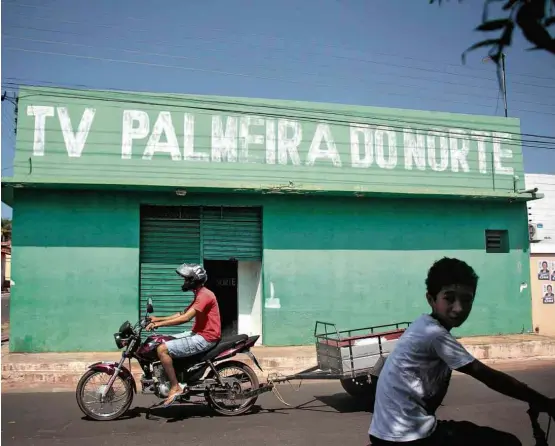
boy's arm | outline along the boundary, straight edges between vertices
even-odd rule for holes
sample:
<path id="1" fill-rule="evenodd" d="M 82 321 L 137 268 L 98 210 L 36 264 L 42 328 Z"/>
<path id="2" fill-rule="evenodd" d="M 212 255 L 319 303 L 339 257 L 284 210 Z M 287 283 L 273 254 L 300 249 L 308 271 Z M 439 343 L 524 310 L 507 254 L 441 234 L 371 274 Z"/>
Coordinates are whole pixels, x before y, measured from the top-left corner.
<path id="1" fill-rule="evenodd" d="M 505 395 L 528 403 L 541 412 L 546 412 L 555 417 L 555 399 L 550 399 L 532 389 L 525 384 L 502 372 L 492 369 L 475 358 L 448 332 L 443 332 L 433 337 L 431 343 L 432 347 L 440 358 L 452 369 L 471 376 L 480 381 L 490 388 Z"/>
<path id="2" fill-rule="evenodd" d="M 458 371 L 473 377 L 492 389 L 507 396 L 529 403 L 534 408 L 542 412 L 547 412 L 555 417 L 555 400 L 550 399 L 534 390 L 518 380 L 500 371 L 494 369 L 486 365 L 479 360 L 475 360 L 470 363 L 457 369 Z"/>

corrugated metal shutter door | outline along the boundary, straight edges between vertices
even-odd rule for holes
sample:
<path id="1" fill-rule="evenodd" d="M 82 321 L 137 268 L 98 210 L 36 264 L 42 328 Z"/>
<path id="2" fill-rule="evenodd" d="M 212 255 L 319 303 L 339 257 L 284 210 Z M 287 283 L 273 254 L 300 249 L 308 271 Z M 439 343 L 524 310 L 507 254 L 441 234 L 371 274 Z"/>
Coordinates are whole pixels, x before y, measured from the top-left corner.
<path id="1" fill-rule="evenodd" d="M 164 207 L 160 206 L 149 206 L 142 209 L 141 223 L 140 284 L 140 313 L 144 314 L 148 298 L 152 297 L 154 308 L 154 314 L 158 316 L 165 316 L 181 311 L 192 302 L 193 292 L 185 293 L 181 292 L 182 279 L 176 274 L 175 270 L 178 265 L 185 262 L 201 263 L 200 227 L 199 208 Z M 157 333 L 170 334 L 179 333 L 191 328 L 191 323 L 188 324 L 158 329 Z M 145 337 L 149 333 L 145 331 Z"/>
<path id="2" fill-rule="evenodd" d="M 227 260 L 231 258 L 238 260 L 262 260 L 262 245 L 261 212 L 260 208 L 236 207 L 223 207 L 203 207 L 202 212 L 202 234 L 203 258 L 209 260 Z"/>

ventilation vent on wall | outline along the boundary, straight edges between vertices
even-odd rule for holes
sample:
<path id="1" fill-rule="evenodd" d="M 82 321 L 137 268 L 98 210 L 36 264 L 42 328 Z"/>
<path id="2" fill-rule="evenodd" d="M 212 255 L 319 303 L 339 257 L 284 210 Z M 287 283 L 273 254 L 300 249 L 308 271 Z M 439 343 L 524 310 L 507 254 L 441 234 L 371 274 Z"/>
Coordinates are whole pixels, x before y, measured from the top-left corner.
<path id="1" fill-rule="evenodd" d="M 508 230 L 485 230 L 485 236 L 486 252 L 491 253 L 509 253 L 509 245 Z"/>

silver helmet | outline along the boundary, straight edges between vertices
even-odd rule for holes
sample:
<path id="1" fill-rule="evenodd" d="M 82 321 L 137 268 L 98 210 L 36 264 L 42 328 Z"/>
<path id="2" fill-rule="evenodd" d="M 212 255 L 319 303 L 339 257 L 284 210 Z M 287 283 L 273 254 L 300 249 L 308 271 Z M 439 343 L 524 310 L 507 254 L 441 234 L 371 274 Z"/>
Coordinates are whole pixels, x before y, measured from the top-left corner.
<path id="1" fill-rule="evenodd" d="M 176 268 L 176 273 L 180 276 L 184 278 L 184 283 L 182 286 L 182 291 L 187 292 L 195 289 L 205 284 L 207 280 L 207 274 L 205 270 L 201 265 L 192 263 L 185 263 Z"/>

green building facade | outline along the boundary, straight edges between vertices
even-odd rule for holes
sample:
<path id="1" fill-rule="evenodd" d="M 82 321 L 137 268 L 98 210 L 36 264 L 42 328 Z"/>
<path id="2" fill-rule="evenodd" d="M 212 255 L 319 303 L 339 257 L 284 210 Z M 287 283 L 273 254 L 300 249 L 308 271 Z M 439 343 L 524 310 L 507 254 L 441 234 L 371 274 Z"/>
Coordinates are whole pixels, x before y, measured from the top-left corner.
<path id="1" fill-rule="evenodd" d="M 20 89 L 14 176 L 2 181 L 2 200 L 13 207 L 13 236 L 10 350 L 19 352 L 114 350 L 112 334 L 124 320 L 137 320 L 147 298 L 153 297 L 156 315 L 179 311 L 193 298 L 182 293 L 175 267 L 185 261 L 204 263 L 209 275 L 209 285 L 218 295 L 225 333 L 261 334 L 262 344 L 270 346 L 311 344 L 315 320 L 332 321 L 342 329 L 409 321 L 427 310 L 424 281 L 430 263 L 444 256 L 456 256 L 469 262 L 481 276 L 474 312 L 458 335 L 474 335 L 523 332 L 531 329 L 529 282 L 529 248 L 526 201 L 535 197 L 525 192 L 520 127 L 518 119 L 314 103 L 202 96 L 150 94 L 29 87 Z"/>

